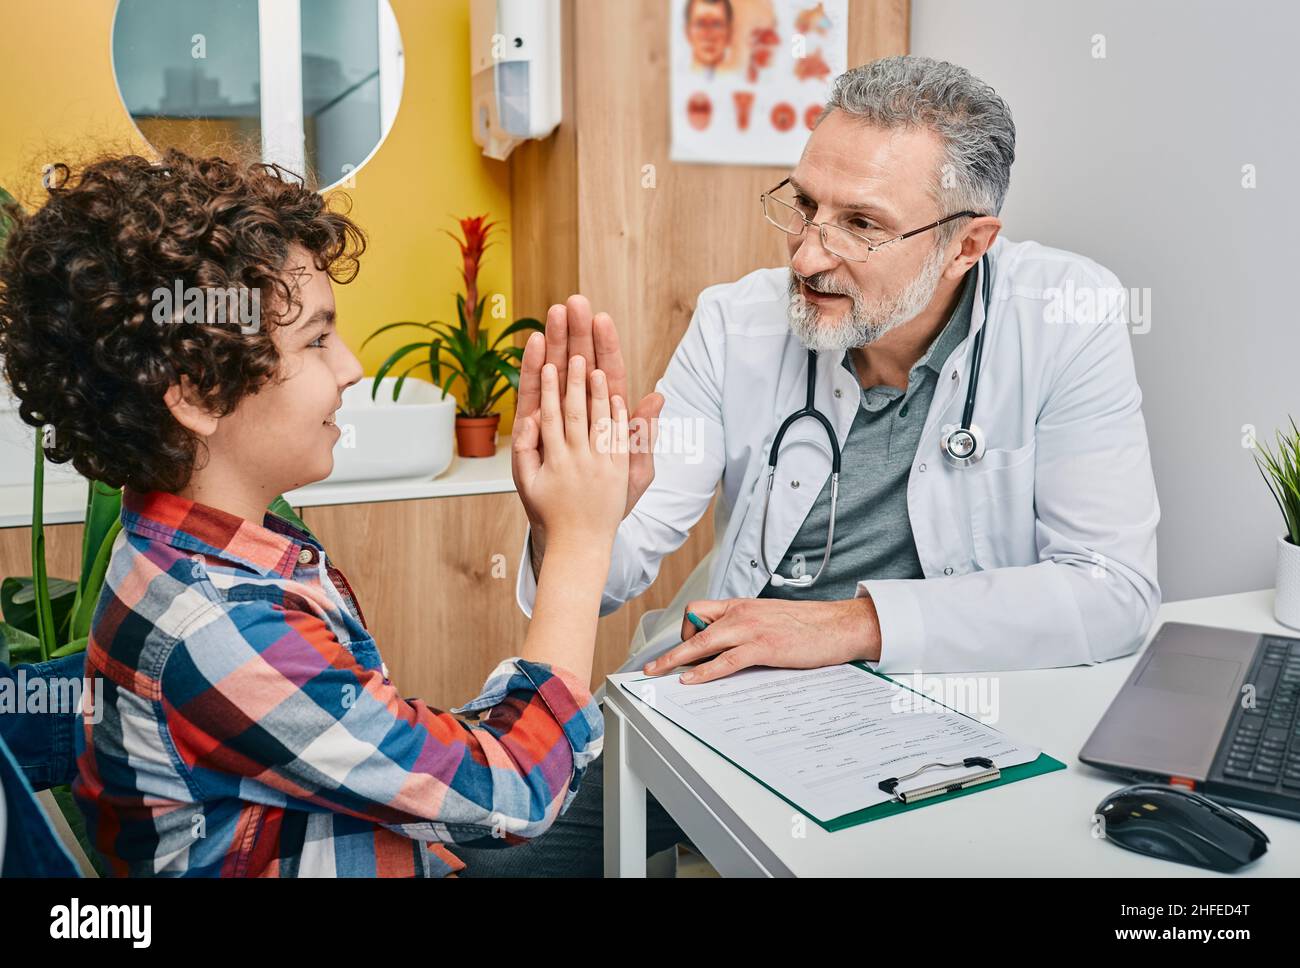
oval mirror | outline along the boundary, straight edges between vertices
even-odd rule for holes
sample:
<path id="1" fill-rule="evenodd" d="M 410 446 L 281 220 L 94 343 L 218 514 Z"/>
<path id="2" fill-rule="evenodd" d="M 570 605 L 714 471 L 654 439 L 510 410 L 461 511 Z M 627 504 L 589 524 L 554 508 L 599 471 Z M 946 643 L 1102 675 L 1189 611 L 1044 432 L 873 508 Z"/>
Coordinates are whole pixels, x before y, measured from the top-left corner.
<path id="1" fill-rule="evenodd" d="M 344 183 L 373 156 L 391 128 L 400 101 L 404 72 L 403 50 L 396 19 L 386 0 L 118 0 L 112 35 L 113 69 L 121 99 L 143 137 L 158 151 L 173 146 L 192 152 L 238 145 L 264 161 L 275 162 L 322 190 Z"/>

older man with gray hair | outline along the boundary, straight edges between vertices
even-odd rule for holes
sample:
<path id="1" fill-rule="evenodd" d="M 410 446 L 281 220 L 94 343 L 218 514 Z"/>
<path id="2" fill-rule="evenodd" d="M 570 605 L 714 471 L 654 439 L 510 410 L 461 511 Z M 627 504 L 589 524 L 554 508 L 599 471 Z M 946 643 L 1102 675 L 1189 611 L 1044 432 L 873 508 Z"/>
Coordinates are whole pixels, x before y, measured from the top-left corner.
<path id="1" fill-rule="evenodd" d="M 1159 512 L 1120 284 L 1113 274 L 1088 258 L 1039 244 L 999 239 L 1016 140 L 1009 107 L 992 89 L 961 67 L 920 57 L 882 59 L 843 75 L 794 172 L 762 197 L 767 222 L 788 241 L 789 267 L 763 270 L 702 292 L 692 321 L 656 390 L 637 410 L 667 426 L 694 427 L 695 452 L 639 455 L 603 599 L 606 613 L 648 588 L 664 555 L 679 547 L 717 494 L 714 549 L 672 606 L 643 620 L 628 666 L 659 675 L 695 662 L 682 681 L 703 682 L 753 666 L 810 668 L 858 660 L 889 673 L 990 671 L 1094 663 L 1130 653 L 1140 646 L 1158 608 L 1155 535 Z M 613 323 L 577 298 L 551 312 L 546 340 L 537 334 L 525 350 L 518 419 L 536 412 L 540 368 L 549 361 L 561 368 L 578 351 L 609 373 L 612 393 L 626 393 Z M 547 837 L 511 855 L 541 872 L 599 872 L 599 770 L 590 771 L 574 806 Z M 528 611 L 547 537 L 534 522 L 518 579 L 520 604 Z M 650 803 L 651 851 L 674 841 L 672 819 Z"/>

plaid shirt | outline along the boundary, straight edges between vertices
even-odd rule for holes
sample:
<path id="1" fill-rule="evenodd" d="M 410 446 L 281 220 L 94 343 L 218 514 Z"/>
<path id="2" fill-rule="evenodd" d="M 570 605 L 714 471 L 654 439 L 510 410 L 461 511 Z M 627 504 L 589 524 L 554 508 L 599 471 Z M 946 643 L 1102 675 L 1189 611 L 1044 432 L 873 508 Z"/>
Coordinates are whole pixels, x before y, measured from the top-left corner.
<path id="1" fill-rule="evenodd" d="M 602 749 L 603 720 L 585 684 L 561 668 L 509 658 L 494 670 L 479 697 L 452 712 L 481 714 L 474 724 L 399 697 L 345 579 L 313 538 L 269 512 L 261 525 L 172 494 L 125 490 L 122 511 L 123 531 L 116 542 L 88 644 L 86 675 L 103 681 L 103 709 L 86 710 L 77 738 L 79 776 L 73 787 L 93 843 L 115 873 L 125 875 L 324 876 L 444 876 L 465 867 L 444 845 L 507 846 L 541 835 L 571 802 L 584 769 Z"/>

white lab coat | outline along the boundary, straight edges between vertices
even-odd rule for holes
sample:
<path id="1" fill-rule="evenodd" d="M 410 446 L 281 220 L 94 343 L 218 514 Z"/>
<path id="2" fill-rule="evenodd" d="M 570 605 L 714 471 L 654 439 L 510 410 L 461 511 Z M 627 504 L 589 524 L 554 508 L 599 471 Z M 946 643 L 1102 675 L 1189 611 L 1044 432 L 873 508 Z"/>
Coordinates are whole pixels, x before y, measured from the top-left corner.
<path id="1" fill-rule="evenodd" d="M 1036 243 L 998 240 L 990 251 L 993 278 L 989 316 L 976 298 L 969 336 L 952 352 L 941 371 L 907 485 L 909 515 L 924 579 L 861 580 L 857 595 L 871 595 L 881 624 L 880 672 L 958 672 L 1008 670 L 1092 663 L 1131 653 L 1141 644 L 1157 610 L 1156 533 L 1159 511 L 1123 305 L 1113 298 L 1104 315 L 1087 313 L 1081 296 L 1120 292 L 1115 275 L 1087 258 Z M 769 445 L 782 420 L 805 403 L 807 353 L 787 326 L 788 269 L 765 269 L 701 292 L 693 319 L 657 388 L 665 397 L 654 482 L 618 530 L 601 609 L 605 615 L 643 592 L 655 579 L 661 559 L 683 543 L 719 488 L 713 551 L 669 607 L 642 618 L 626 670 L 678 643 L 683 606 L 689 599 L 755 597 L 768 581 L 758 548 Z M 780 562 L 831 472 L 826 432 L 813 420 L 800 420 L 787 433 L 778 462 L 768 526 L 768 561 Z M 968 353 L 974 332 L 987 325 L 974 420 L 986 433 L 988 448 L 981 462 L 954 468 L 942 457 L 939 440 L 945 427 L 959 424 L 968 380 Z M 843 446 L 860 402 L 860 387 L 837 353 L 818 356 L 816 405 L 831 421 Z M 525 543 L 517 587 L 519 603 L 529 616 L 536 589 Z M 854 522 L 838 520 L 840 534 Z"/>

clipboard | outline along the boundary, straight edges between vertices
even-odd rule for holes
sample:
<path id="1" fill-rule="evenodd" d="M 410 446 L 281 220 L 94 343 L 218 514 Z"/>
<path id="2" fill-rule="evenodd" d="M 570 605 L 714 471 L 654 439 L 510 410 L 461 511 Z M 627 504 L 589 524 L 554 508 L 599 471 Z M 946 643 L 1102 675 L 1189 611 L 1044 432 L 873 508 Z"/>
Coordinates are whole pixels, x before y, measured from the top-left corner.
<path id="1" fill-rule="evenodd" d="M 1043 752 L 1032 762 L 1001 768 L 986 759 L 990 766 L 972 765 L 970 774 L 950 778 L 939 786 L 946 788 L 926 792 L 926 784 L 912 785 L 897 791 L 908 794 L 906 798 L 886 801 L 825 821 L 817 818 L 710 745 L 705 743 L 710 749 L 827 832 L 834 832 L 938 803 L 957 799 L 974 793 L 1067 768 L 1066 764 Z M 922 694 L 861 662 L 851 662 L 852 666 L 918 695 Z M 930 698 L 922 697 L 958 715 L 970 717 Z M 679 726 L 689 735 L 703 743 L 698 736 Z M 988 772 L 995 772 L 997 776 L 988 776 Z M 902 785 L 904 778 L 895 778 Z"/>

